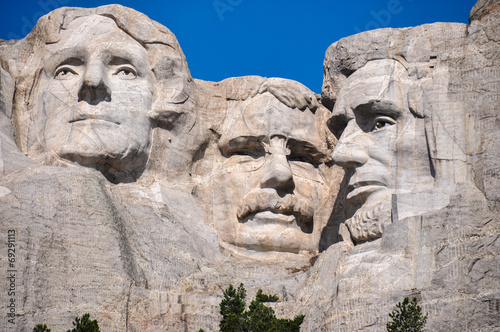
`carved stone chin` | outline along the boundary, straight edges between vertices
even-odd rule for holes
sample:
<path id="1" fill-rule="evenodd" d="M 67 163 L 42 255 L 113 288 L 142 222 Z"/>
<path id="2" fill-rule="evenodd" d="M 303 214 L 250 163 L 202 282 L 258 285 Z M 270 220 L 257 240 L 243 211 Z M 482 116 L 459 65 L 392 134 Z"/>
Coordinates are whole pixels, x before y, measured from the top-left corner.
<path id="1" fill-rule="evenodd" d="M 353 241 L 358 244 L 367 241 L 376 239 L 382 237 L 382 235 L 386 226 L 391 224 L 392 213 L 391 205 L 392 205 L 390 201 L 385 201 L 373 206 L 364 206 L 358 209 L 352 217 L 346 220 L 345 224 L 346 224 L 350 232 Z"/>
<path id="2" fill-rule="evenodd" d="M 227 98 L 226 114 L 217 129 L 220 136 L 216 142 L 216 159 L 212 165 L 213 171 L 202 175 L 204 188 L 214 192 L 203 199 L 211 212 L 209 223 L 213 224 L 224 245 L 240 256 L 253 257 L 259 260 L 275 257 L 286 257 L 290 255 L 303 255 L 307 259 L 318 254 L 321 234 L 331 213 L 334 197 L 330 188 L 335 188 L 333 168 L 329 163 L 333 138 L 325 125 L 329 112 L 318 104 L 315 95 L 300 83 L 285 79 L 252 77 L 243 77 L 224 80 L 217 86 Z"/>
<path id="3" fill-rule="evenodd" d="M 164 126 L 165 113 L 191 111 L 193 95 L 191 79 L 184 56 L 173 34 L 162 26 L 139 13 L 119 6 L 111 5 L 87 9 L 61 8 L 40 20 L 31 36 L 33 43 L 25 45 L 24 53 L 33 55 L 23 60 L 26 64 L 19 74 L 19 89 L 16 95 L 14 118 L 17 142 L 23 152 L 35 159 L 51 165 L 55 156 L 82 166 L 98 169 L 111 183 L 135 182 L 143 173 L 151 156 L 153 129 L 158 126 Z M 124 26 L 127 16 L 135 16 L 137 20 L 135 24 Z M 165 143 L 155 141 L 157 150 Z M 175 128 L 183 126 L 176 123 L 170 127 Z"/>
<path id="4" fill-rule="evenodd" d="M 259 289 L 280 299 L 270 305 L 280 319 L 305 314 L 300 331 L 385 331 L 388 315 L 404 297 L 416 297 L 428 319 L 425 331 L 500 331 L 500 0 L 479 0 L 470 15 L 470 23 L 434 23 L 412 28 L 366 31 L 337 41 L 326 50 L 321 97 L 295 80 L 254 76 L 236 77 L 213 83 L 192 78 L 177 39 L 167 28 L 135 10 L 118 5 L 89 8 L 61 7 L 40 18 L 32 32 L 24 40 L 0 41 L 0 266 L 2 285 L 0 300 L 2 330 L 31 331 L 36 324 L 45 323 L 54 331 L 66 331 L 74 318 L 88 312 L 104 331 L 219 331 L 221 291 L 243 282 L 250 300 Z M 388 1 L 388 11 L 402 9 L 393 1 Z M 297 50 L 307 45 L 297 38 Z M 310 2 L 320 7 L 326 1 Z"/>

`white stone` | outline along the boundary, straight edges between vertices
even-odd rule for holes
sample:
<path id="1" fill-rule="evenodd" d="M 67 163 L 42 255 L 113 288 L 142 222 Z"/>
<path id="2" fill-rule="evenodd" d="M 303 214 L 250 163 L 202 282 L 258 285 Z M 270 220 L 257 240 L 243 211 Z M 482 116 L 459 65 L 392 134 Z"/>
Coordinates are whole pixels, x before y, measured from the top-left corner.
<path id="1" fill-rule="evenodd" d="M 434 331 L 500 331 L 500 229 L 498 220 L 500 191 L 499 126 L 500 67 L 499 46 L 500 13 L 498 0 L 480 0 L 471 12 L 471 24 L 437 23 L 411 28 L 368 31 L 336 41 L 326 52 L 324 84 L 321 98 L 299 83 L 285 79 L 250 76 L 211 82 L 192 79 L 177 39 L 167 28 L 131 9 L 116 5 L 93 8 L 60 8 L 43 17 L 25 40 L 0 42 L 0 260 L 4 279 L 9 263 L 7 246 L 15 240 L 16 295 L 0 292 L 0 304 L 4 309 L 13 297 L 16 302 L 16 330 L 30 330 L 38 323 L 47 323 L 52 330 L 68 330 L 74 317 L 89 312 L 105 331 L 217 331 L 220 318 L 219 307 L 223 288 L 243 282 L 251 300 L 259 288 L 281 298 L 272 306 L 280 318 L 306 314 L 302 331 L 384 331 L 389 313 L 404 296 L 416 296 L 428 317 L 427 329 Z M 0 325 L 10 327 L 3 316 Z"/>

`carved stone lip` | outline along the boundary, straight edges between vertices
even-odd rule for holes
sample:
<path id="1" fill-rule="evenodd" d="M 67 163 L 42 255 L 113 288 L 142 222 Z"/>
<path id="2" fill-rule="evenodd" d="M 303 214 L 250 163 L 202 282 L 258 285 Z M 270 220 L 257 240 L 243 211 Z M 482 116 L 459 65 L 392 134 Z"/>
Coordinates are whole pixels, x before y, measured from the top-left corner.
<path id="1" fill-rule="evenodd" d="M 69 120 L 69 123 L 73 123 L 82 121 L 91 120 L 99 120 L 116 124 L 116 125 L 120 125 L 121 123 L 122 122 L 118 121 L 113 117 L 108 115 L 102 114 L 87 114 L 83 113 L 82 115 L 81 113 L 76 115 Z"/>
<path id="2" fill-rule="evenodd" d="M 266 209 L 268 210 L 255 211 L 247 214 L 241 218 L 238 218 L 238 220 L 241 224 L 250 223 L 250 224 L 254 223 L 262 225 L 275 225 L 279 224 L 284 225 L 288 227 L 297 227 L 301 229 L 304 233 L 312 233 L 314 227 L 313 218 L 312 216 L 306 216 L 296 211 L 292 212 L 288 210 L 280 210 Z"/>
<path id="3" fill-rule="evenodd" d="M 239 224 L 247 224 L 250 229 L 254 227 L 262 227 L 271 226 L 269 227 L 280 225 L 287 228 L 293 228 L 310 235 L 314 229 L 313 216 L 305 216 L 297 212 L 284 212 L 269 210 L 264 210 L 262 211 L 258 211 L 248 214 L 243 218 L 238 218 Z"/>
<path id="4" fill-rule="evenodd" d="M 359 181 L 348 185 L 347 190 L 348 194 L 347 195 L 347 200 L 357 199 L 361 199 L 361 196 L 365 198 L 372 193 L 379 190 L 386 189 L 387 187 L 383 182 L 377 181 Z"/>
<path id="5" fill-rule="evenodd" d="M 296 219 L 295 215 L 289 212 L 268 210 L 261 211 L 257 211 L 249 214 L 242 219 L 242 222 L 247 222 L 251 220 L 258 220 L 260 224 L 292 224 Z"/>
<path id="6" fill-rule="evenodd" d="M 268 215 L 273 215 L 277 216 L 280 215 L 293 217 L 293 219 L 302 219 L 306 220 L 313 219 L 303 215 L 299 212 L 292 209 L 292 207 L 287 208 L 285 207 L 280 207 L 276 208 L 264 208 L 255 210 L 251 209 L 245 210 L 237 215 L 240 222 L 245 222 L 253 217 L 258 214 L 268 212 Z"/>

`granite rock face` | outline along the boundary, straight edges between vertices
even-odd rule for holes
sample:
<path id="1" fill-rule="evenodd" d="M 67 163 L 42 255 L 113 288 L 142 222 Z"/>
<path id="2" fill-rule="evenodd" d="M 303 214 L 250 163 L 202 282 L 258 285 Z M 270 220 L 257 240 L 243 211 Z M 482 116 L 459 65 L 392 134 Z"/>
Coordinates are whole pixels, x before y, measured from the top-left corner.
<path id="1" fill-rule="evenodd" d="M 492 3 L 479 2 L 471 13 L 471 24 L 438 23 L 405 29 L 379 29 L 344 38 L 327 48 L 324 66 L 323 102 L 332 109 L 330 127 L 338 139 L 333 155 L 334 163 L 344 166 L 345 176 L 339 197 L 344 215 L 338 218 L 339 228 L 349 229 L 352 242 L 346 241 L 332 245 L 322 254 L 312 270 L 308 284 L 313 291 L 304 291 L 305 329 L 313 331 L 383 331 L 387 315 L 404 296 L 416 296 L 429 317 L 427 328 L 432 331 L 499 331 L 499 231 L 496 165 L 498 147 L 499 65 L 498 61 L 499 47 L 496 31 L 500 22 L 500 13 Z"/>
<path id="2" fill-rule="evenodd" d="M 194 164 L 193 175 L 197 184 L 195 195 L 205 208 L 205 222 L 216 229 L 222 240 L 221 244 L 236 255 L 252 257 L 262 261 L 282 260 L 286 256 L 288 261 L 302 261 L 306 263 L 318 254 L 323 232 L 330 218 L 341 174 L 339 167 L 333 166 L 331 156 L 335 139 L 325 124 L 331 113 L 317 101 L 316 97 L 309 89 L 297 82 L 276 78 L 267 79 L 255 76 L 226 79 L 216 86 L 227 103 L 216 108 L 219 115 L 212 128 L 213 138 L 206 147 L 207 153 Z"/>
<path id="3" fill-rule="evenodd" d="M 416 296 L 429 317 L 427 327 L 431 331 L 500 331 L 500 294 L 499 157 L 500 13 L 498 1 L 479 1 L 470 13 L 470 24 L 438 23 L 403 29 L 381 29 L 347 37 L 331 45 L 326 52 L 322 96 L 316 95 L 300 83 L 284 79 L 253 76 L 232 78 L 216 83 L 193 79 L 176 38 L 168 29 L 133 10 L 115 4 L 91 9 L 60 8 L 44 16 L 25 40 L 0 42 L 0 264 L 6 287 L 0 294 L 0 304 L 9 311 L 0 321 L 1 331 L 30 331 L 36 323 L 46 323 L 54 330 L 67 330 L 75 316 L 90 312 L 104 331 L 217 331 L 222 289 L 243 282 L 251 299 L 260 288 L 281 298 L 273 307 L 280 318 L 306 314 L 302 331 L 384 331 L 389 313 L 404 296 Z"/>

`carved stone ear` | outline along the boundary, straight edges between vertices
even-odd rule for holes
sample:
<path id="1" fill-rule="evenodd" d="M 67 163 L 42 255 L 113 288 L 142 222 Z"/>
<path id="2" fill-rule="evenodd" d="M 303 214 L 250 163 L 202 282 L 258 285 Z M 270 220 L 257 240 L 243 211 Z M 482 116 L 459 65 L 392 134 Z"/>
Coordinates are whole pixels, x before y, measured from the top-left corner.
<path id="1" fill-rule="evenodd" d="M 161 81 L 157 83 L 157 96 L 153 104 L 152 110 L 148 114 L 148 116 L 157 126 L 167 130 L 172 130 L 177 127 L 182 127 L 189 115 L 196 113 L 195 103 L 194 92 L 189 82 L 183 80 L 181 76 L 173 79 Z"/>
<path id="2" fill-rule="evenodd" d="M 157 123 L 159 127 L 169 130 L 172 130 L 176 125 L 180 125 L 182 121 L 182 116 L 186 113 L 182 112 L 178 112 L 171 110 L 164 110 L 160 112 L 150 112 L 149 117 Z"/>

